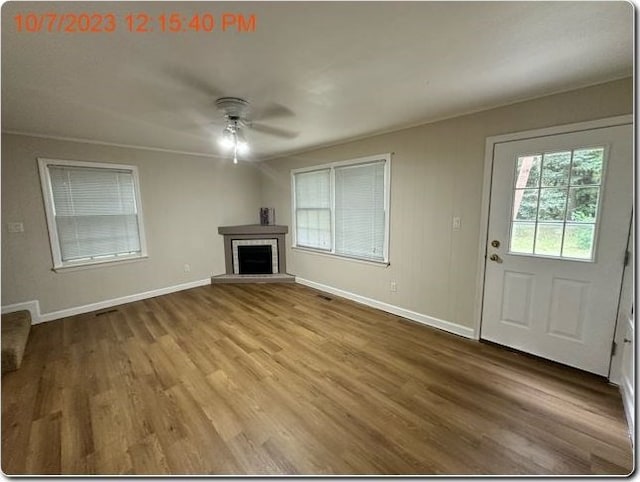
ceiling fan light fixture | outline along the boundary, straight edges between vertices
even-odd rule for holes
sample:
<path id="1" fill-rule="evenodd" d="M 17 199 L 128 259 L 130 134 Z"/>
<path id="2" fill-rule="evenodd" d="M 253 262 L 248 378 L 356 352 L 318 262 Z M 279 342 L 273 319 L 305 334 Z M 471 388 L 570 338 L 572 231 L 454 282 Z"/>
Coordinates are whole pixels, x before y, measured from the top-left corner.
<path id="1" fill-rule="evenodd" d="M 220 146 L 227 150 L 234 147 L 236 141 L 234 132 L 228 125 L 223 131 L 222 135 L 218 141 Z"/>
<path id="2" fill-rule="evenodd" d="M 271 135 L 290 138 L 295 137 L 297 133 L 292 134 L 284 129 L 273 128 L 260 124 L 253 124 L 251 117 L 252 113 L 249 104 L 246 100 L 236 97 L 221 97 L 214 102 L 216 106 L 224 118 L 225 122 L 221 135 L 218 141 L 220 147 L 231 154 L 234 164 L 238 164 L 238 157 L 246 156 L 251 151 L 250 146 L 245 134 L 248 129 L 253 129 Z M 280 105 L 280 111 L 290 112 Z M 263 109 L 263 117 L 267 111 Z M 272 113 L 268 115 L 273 115 L 273 108 Z"/>
<path id="3" fill-rule="evenodd" d="M 237 148 L 237 152 L 242 155 L 247 154 L 249 151 L 249 147 L 248 143 L 240 141 L 238 141 Z"/>
<path id="4" fill-rule="evenodd" d="M 235 137 L 237 148 L 237 152 L 240 154 L 246 154 L 249 150 L 249 146 L 243 132 L 238 128 L 237 128 L 235 132 Z"/>

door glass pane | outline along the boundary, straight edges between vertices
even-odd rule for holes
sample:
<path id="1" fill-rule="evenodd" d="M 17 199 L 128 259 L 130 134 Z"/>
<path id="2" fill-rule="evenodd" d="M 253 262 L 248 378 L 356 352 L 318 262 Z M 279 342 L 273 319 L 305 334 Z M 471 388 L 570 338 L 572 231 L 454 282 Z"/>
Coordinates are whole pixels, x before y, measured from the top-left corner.
<path id="1" fill-rule="evenodd" d="M 562 256 L 566 257 L 584 259 L 591 259 L 592 257 L 595 225 L 591 224 L 581 224 L 577 225 L 567 225 L 565 229 L 565 234 L 562 252 Z"/>
<path id="2" fill-rule="evenodd" d="M 520 254 L 551 256 L 590 260 L 594 257 L 594 243 L 605 153 L 604 147 L 593 147 L 516 157 L 515 175 L 509 252 Z"/>
<path id="3" fill-rule="evenodd" d="M 512 252 L 527 254 L 532 254 L 533 252 L 535 229 L 535 223 L 524 223 L 514 222 L 512 228 L 510 247 Z"/>
<path id="4" fill-rule="evenodd" d="M 537 231 L 535 247 L 535 254 L 551 256 L 560 256 L 562 243 L 563 224 L 544 224 L 540 223 L 537 227 Z"/>
<path id="5" fill-rule="evenodd" d="M 516 181 L 516 188 L 536 187 L 539 185 L 540 171 L 540 167 L 542 156 L 540 155 L 532 155 L 530 156 L 522 156 L 517 158 Z"/>
<path id="6" fill-rule="evenodd" d="M 535 221 L 538 204 L 538 197 L 539 189 L 517 189 L 514 194 L 513 217 L 514 220 L 526 220 Z"/>
<path id="7" fill-rule="evenodd" d="M 571 173 L 571 185 L 599 185 L 601 181 L 604 156 L 604 148 L 599 148 L 585 149 L 581 149 L 574 151 Z"/>
<path id="8" fill-rule="evenodd" d="M 569 204 L 567 212 L 567 221 L 595 223 L 598 205 L 599 189 L 598 187 L 587 187 L 583 188 L 570 188 L 569 193 Z"/>
<path id="9" fill-rule="evenodd" d="M 569 169 L 571 162 L 571 151 L 563 152 L 548 153 L 544 155 L 542 172 L 541 187 L 554 186 L 566 186 L 569 182 Z"/>
<path id="10" fill-rule="evenodd" d="M 540 200 L 538 212 L 538 221 L 556 221 L 562 223 L 565 217 L 565 212 L 567 197 L 567 193 L 566 189 L 548 188 L 540 189 Z"/>

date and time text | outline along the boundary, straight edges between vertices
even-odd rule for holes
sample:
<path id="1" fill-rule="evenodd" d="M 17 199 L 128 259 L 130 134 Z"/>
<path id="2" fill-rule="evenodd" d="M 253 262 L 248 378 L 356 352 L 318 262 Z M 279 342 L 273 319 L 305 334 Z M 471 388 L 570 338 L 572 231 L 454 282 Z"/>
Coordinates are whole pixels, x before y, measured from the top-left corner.
<path id="1" fill-rule="evenodd" d="M 17 32 L 32 33 L 109 33 L 122 31 L 132 33 L 144 34 L 149 33 L 182 33 L 195 32 L 210 33 L 215 31 L 248 33 L 257 31 L 257 18 L 256 14 L 231 13 L 227 12 L 216 14 L 208 12 L 191 14 L 184 14 L 177 12 L 169 12 L 156 15 L 143 12 L 134 12 L 121 15 L 113 13 L 84 12 L 70 13 L 59 13 L 55 12 L 41 13 L 27 12 L 13 16 Z"/>

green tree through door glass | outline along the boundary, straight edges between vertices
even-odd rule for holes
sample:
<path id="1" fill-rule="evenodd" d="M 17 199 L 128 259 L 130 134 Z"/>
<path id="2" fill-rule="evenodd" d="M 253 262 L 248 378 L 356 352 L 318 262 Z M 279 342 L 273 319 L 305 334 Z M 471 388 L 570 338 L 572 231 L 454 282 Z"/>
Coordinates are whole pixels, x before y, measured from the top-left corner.
<path id="1" fill-rule="evenodd" d="M 567 190 L 564 188 L 560 189 L 554 188 L 544 188 L 540 190 L 540 201 L 538 209 L 538 221 L 554 221 L 562 223 L 564 221 L 566 208 L 567 194 Z"/>
<path id="2" fill-rule="evenodd" d="M 604 153 L 604 148 L 595 148 L 591 149 L 581 149 L 574 151 L 571 173 L 571 185 L 600 185 L 601 181 Z"/>
<path id="3" fill-rule="evenodd" d="M 514 184 L 510 242 L 509 250 L 511 253 L 586 260 L 594 259 L 594 244 L 604 162 L 604 147 L 574 149 L 573 151 L 562 151 L 523 155 L 516 158 L 516 170 Z"/>
<path id="4" fill-rule="evenodd" d="M 569 170 L 571 162 L 571 152 L 558 152 L 554 153 L 544 153 L 542 173 L 541 186 L 545 187 L 560 186 L 565 186 L 569 184 Z"/>

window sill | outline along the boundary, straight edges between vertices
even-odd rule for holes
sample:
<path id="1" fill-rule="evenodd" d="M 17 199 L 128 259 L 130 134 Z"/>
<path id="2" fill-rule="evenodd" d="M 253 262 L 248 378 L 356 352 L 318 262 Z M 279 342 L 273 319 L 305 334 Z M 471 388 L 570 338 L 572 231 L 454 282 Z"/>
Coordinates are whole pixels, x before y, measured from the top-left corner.
<path id="1" fill-rule="evenodd" d="M 381 267 L 386 267 L 390 266 L 390 262 L 370 260 L 359 258 L 352 257 L 344 255 L 337 254 L 325 251 L 317 250 L 310 248 L 296 246 L 292 246 L 293 250 L 320 256 L 323 256 L 332 258 L 336 258 L 341 260 L 348 261 Z"/>
<path id="2" fill-rule="evenodd" d="M 148 259 L 148 255 L 147 254 L 139 256 L 122 258 L 118 259 L 112 259 L 97 261 L 86 262 L 75 264 L 70 264 L 52 267 L 52 271 L 59 273 L 64 272 L 68 272 L 82 270 L 124 264 L 131 263 Z"/>

